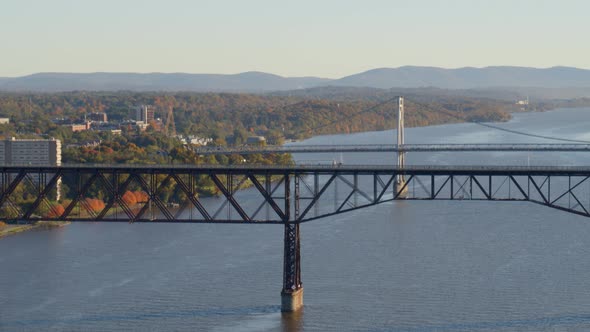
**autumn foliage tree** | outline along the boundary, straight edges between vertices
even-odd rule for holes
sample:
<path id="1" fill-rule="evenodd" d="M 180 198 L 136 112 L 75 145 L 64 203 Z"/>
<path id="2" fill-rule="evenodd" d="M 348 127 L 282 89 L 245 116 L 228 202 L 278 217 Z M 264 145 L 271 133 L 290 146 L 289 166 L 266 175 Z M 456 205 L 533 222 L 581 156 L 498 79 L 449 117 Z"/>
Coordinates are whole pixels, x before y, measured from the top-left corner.
<path id="1" fill-rule="evenodd" d="M 148 198 L 148 196 L 145 192 L 141 191 L 134 191 L 136 192 L 130 191 L 126 191 L 122 197 L 122 199 L 126 204 L 131 205 L 139 203 L 143 203 L 147 202 Z"/>
<path id="2" fill-rule="evenodd" d="M 148 201 L 149 197 L 144 191 L 135 191 L 134 193 L 136 200 L 137 203 L 144 203 Z"/>
<path id="3" fill-rule="evenodd" d="M 86 198 L 85 200 L 86 206 L 88 206 L 93 212 L 97 212 L 101 211 L 105 208 L 105 204 L 102 200 L 94 198 Z"/>
<path id="4" fill-rule="evenodd" d="M 51 207 L 45 216 L 45 217 L 50 218 L 57 218 L 61 216 L 65 211 L 65 208 L 60 204 L 56 204 L 52 206 Z"/>

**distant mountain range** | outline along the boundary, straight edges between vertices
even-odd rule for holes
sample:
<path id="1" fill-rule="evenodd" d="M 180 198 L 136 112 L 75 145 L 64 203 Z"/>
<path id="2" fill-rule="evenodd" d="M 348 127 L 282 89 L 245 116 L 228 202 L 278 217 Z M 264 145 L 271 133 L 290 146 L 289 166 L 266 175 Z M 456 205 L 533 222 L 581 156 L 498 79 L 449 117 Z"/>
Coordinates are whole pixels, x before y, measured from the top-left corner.
<path id="1" fill-rule="evenodd" d="M 236 92 L 240 91 L 256 92 L 291 90 L 321 85 L 331 80 L 313 77 L 300 77 L 287 78 L 276 75 L 259 72 L 247 72 L 233 75 L 212 74 L 152 73 L 143 74 L 137 73 L 40 73 L 27 76 L 12 78 L 0 78 L 0 91 L 33 91 L 50 92 L 83 90 L 92 91 L 116 91 L 120 90 L 141 91 L 207 91 L 218 92 L 225 91 Z"/>
<path id="2" fill-rule="evenodd" d="M 50 92 L 86 90 L 91 91 L 116 91 L 120 90 L 141 91 L 253 92 L 285 91 L 327 86 L 361 87 L 387 89 L 394 88 L 414 88 L 431 87 L 445 89 L 529 88 L 561 89 L 580 88 L 590 88 L 590 70 L 567 67 L 555 67 L 543 69 L 535 68 L 498 66 L 498 67 L 448 69 L 432 67 L 405 66 L 397 68 L 379 68 L 337 79 L 330 79 L 314 77 L 286 77 L 260 72 L 248 72 L 232 75 L 210 74 L 162 73 L 41 73 L 16 78 L 0 78 L 0 91 L 23 91 Z"/>
<path id="3" fill-rule="evenodd" d="M 566 88 L 579 87 L 590 87 L 590 70 L 567 67 L 555 67 L 543 69 L 535 68 L 502 66 L 498 67 L 446 69 L 433 67 L 424 67 L 407 66 L 396 68 L 380 68 L 349 76 L 331 82 L 330 84 L 340 86 L 364 86 L 380 88 L 392 88 L 399 87 L 406 88 L 433 87 L 451 89 L 470 89 L 508 87 Z"/>

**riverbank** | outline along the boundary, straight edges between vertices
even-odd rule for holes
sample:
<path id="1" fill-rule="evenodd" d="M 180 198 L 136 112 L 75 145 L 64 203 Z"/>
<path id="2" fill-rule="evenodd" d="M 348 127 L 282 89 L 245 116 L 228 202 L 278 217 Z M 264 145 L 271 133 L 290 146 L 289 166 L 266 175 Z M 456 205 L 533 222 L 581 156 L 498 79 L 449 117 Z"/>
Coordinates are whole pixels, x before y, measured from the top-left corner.
<path id="1" fill-rule="evenodd" d="M 39 229 L 49 229 L 62 227 L 71 223 L 69 221 L 65 222 L 51 221 L 40 221 L 34 224 L 18 225 L 7 225 L 0 228 L 0 238 L 8 236 L 13 235 L 27 231 Z"/>

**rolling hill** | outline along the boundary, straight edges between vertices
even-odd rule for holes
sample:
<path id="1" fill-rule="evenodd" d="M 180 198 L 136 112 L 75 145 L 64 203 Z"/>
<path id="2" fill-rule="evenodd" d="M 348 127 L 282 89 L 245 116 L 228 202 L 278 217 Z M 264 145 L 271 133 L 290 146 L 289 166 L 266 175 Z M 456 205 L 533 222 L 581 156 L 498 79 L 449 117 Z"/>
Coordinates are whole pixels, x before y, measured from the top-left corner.
<path id="1" fill-rule="evenodd" d="M 401 88 L 480 89 L 515 88 L 530 88 L 587 91 L 590 86 L 590 70 L 567 67 L 536 68 L 503 66 L 479 68 L 468 67 L 455 69 L 448 69 L 433 67 L 404 66 L 397 68 L 379 68 L 337 79 L 330 79 L 314 77 L 286 77 L 260 72 L 248 72 L 230 75 L 216 74 L 156 73 L 39 73 L 21 77 L 7 78 L 0 78 L 0 91 L 23 91 L 46 92 L 73 91 L 116 91 L 120 90 L 139 91 L 185 91 L 208 92 L 262 92 L 295 90 L 326 86 L 376 88 L 384 89 Z"/>

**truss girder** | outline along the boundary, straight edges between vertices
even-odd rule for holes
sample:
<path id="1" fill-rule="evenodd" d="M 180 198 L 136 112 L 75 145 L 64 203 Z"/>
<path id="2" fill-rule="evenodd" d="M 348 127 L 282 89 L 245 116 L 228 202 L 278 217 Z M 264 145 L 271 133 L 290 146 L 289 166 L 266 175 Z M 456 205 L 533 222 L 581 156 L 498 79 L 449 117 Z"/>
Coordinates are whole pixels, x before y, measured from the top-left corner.
<path id="1" fill-rule="evenodd" d="M 401 188 L 395 186 L 395 179 L 403 170 L 395 168 L 377 167 L 373 168 L 361 167 L 276 168 L 254 167 L 250 168 L 188 167 L 117 167 L 0 167 L 0 219 L 10 223 L 43 220 L 150 222 L 247 223 L 296 224 L 395 200 L 459 200 L 528 201 L 576 214 L 590 217 L 590 169 L 571 171 L 560 168 L 545 171 L 508 168 L 489 171 L 467 167 L 445 168 L 404 169 L 405 182 Z M 61 202 L 55 202 L 54 191 L 59 190 L 62 179 L 66 189 Z M 289 243 L 296 242 L 295 228 L 286 230 Z M 101 207 L 92 206 L 97 200 L 104 202 Z M 59 203 L 64 209 L 55 209 Z M 260 213 L 266 205 L 266 213 Z"/>
<path id="2" fill-rule="evenodd" d="M 33 184 L 40 190 L 37 197 L 33 203 L 25 213 L 24 212 L 23 219 L 30 218 L 33 213 L 39 206 L 41 202 L 45 202 L 51 209 L 51 205 L 47 201 L 47 196 L 50 192 L 57 184 L 61 175 L 61 170 L 58 170 L 54 175 L 53 173 L 51 180 L 47 184 L 43 183 L 45 181 L 39 181 Z"/>
<path id="3" fill-rule="evenodd" d="M 204 219 L 208 221 L 212 220 L 212 219 L 208 212 L 201 203 L 197 197 L 197 194 L 191 184 L 190 188 L 178 175 L 174 174 L 172 175 L 176 182 L 180 187 L 182 191 L 186 194 L 190 202 L 197 210 L 201 214 Z M 189 178 L 191 183 L 193 182 L 192 173 Z"/>

